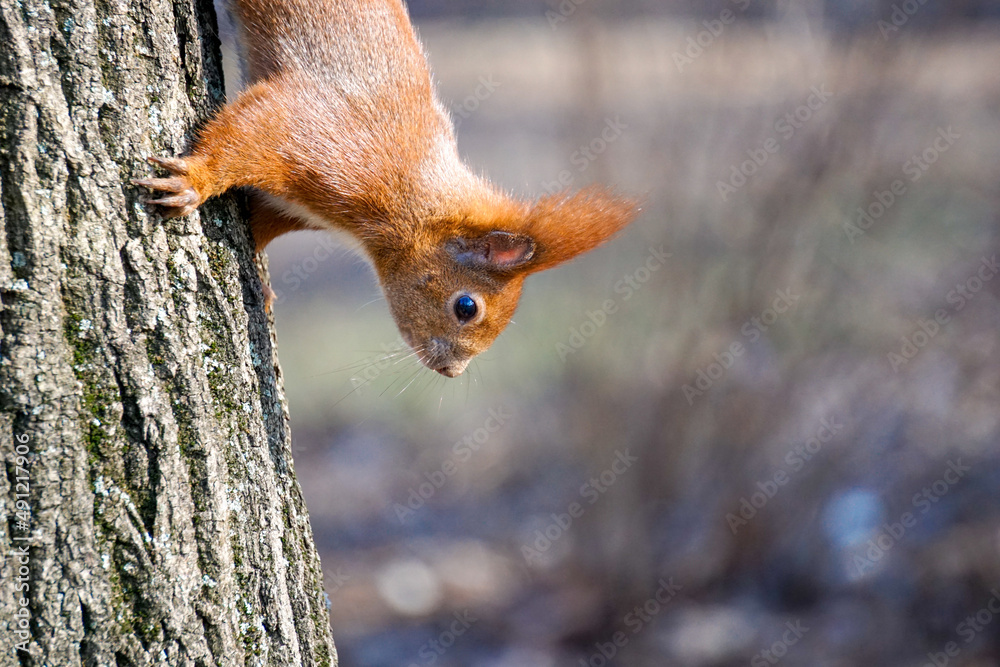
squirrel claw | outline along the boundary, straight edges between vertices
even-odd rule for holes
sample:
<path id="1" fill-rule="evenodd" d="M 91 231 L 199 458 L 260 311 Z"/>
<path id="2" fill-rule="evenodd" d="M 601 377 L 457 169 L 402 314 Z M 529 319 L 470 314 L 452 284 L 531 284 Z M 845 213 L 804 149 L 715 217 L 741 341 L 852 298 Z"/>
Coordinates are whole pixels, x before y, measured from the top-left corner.
<path id="1" fill-rule="evenodd" d="M 267 313 L 272 313 L 272 306 L 276 298 L 276 294 L 269 284 L 262 282 L 262 291 L 264 299 L 264 306 Z"/>
<path id="2" fill-rule="evenodd" d="M 202 199 L 188 178 L 189 166 L 183 158 L 168 158 L 150 157 L 147 161 L 170 172 L 173 176 L 165 178 L 152 178 L 132 180 L 134 185 L 150 189 L 168 195 L 154 199 L 147 197 L 142 199 L 143 203 L 164 206 L 163 217 L 168 218 L 181 217 L 193 213 L 198 207 Z"/>
<path id="3" fill-rule="evenodd" d="M 154 190 L 178 193 L 190 188 L 190 184 L 185 179 L 179 178 L 156 178 L 152 179 L 147 179 L 133 180 L 132 184 Z"/>
<path id="4" fill-rule="evenodd" d="M 147 159 L 147 161 L 164 169 L 176 175 L 186 176 L 189 172 L 187 162 L 181 158 L 165 158 L 152 156 Z"/>
<path id="5" fill-rule="evenodd" d="M 158 199 L 146 199 L 146 203 L 159 205 L 174 208 L 186 208 L 190 207 L 192 210 L 197 207 L 198 199 L 197 194 L 190 188 L 171 196 L 162 197 Z"/>
<path id="6" fill-rule="evenodd" d="M 152 199 L 148 197 L 140 198 L 141 203 L 149 205 L 156 205 L 164 207 L 161 213 L 163 218 L 169 219 L 186 216 L 194 212 L 197 208 L 197 203 L 184 203 L 196 198 L 193 196 L 177 195 L 179 196 L 166 197 L 158 199 Z"/>

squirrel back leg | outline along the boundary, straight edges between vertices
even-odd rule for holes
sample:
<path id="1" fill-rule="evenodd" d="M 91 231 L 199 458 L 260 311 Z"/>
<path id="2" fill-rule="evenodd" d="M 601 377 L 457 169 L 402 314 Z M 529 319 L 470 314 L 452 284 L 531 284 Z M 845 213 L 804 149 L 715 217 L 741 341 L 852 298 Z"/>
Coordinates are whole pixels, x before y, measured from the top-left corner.
<path id="1" fill-rule="evenodd" d="M 253 195 L 251 199 L 250 225 L 256 252 L 260 252 L 275 238 L 289 232 L 307 229 L 309 228 L 303 221 L 285 214 L 268 204 L 263 196 Z"/>
<path id="2" fill-rule="evenodd" d="M 302 222 L 284 214 L 268 204 L 264 198 L 258 194 L 251 197 L 250 227 L 255 247 L 255 252 L 260 253 L 275 238 L 288 232 L 305 229 L 308 227 Z M 271 312 L 276 295 L 270 285 L 262 281 L 265 310 Z"/>

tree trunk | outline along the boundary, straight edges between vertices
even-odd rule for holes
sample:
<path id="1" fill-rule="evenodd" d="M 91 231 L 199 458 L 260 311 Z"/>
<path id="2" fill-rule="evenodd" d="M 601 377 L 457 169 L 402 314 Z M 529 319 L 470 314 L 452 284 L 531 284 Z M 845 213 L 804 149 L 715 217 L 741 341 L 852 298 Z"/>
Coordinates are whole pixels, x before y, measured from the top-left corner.
<path id="1" fill-rule="evenodd" d="M 190 217 L 166 222 L 144 207 L 129 180 L 150 174 L 144 158 L 183 152 L 192 127 L 223 101 L 220 52 L 211 0 L 0 0 L 0 299 L 0 437 L 6 472 L 0 479 L 0 576 L 0 665 L 335 665 L 319 559 L 300 490 L 293 473 L 286 403 L 251 243 L 238 200 L 215 200 Z"/>

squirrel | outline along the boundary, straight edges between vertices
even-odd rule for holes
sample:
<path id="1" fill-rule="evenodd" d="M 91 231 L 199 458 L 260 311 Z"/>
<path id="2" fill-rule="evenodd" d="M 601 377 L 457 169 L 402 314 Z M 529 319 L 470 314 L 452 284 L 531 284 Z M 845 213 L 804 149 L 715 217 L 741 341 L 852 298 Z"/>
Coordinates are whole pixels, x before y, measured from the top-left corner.
<path id="1" fill-rule="evenodd" d="M 294 230 L 317 229 L 346 232 L 351 243 L 374 268 L 402 338 L 425 366 L 449 378 L 462 374 L 471 359 L 488 348 L 513 317 L 526 275 L 556 266 L 602 243 L 635 219 L 638 204 L 605 188 L 592 186 L 573 194 L 563 192 L 526 203 L 504 193 L 471 171 L 459 158 L 452 119 L 434 92 L 429 67 L 402 0 L 233 0 L 248 87 L 208 121 L 184 156 L 148 159 L 171 175 L 133 181 L 137 185 L 161 193 L 144 201 L 161 206 L 166 217 L 189 215 L 207 199 L 237 186 L 251 189 L 250 225 L 257 252 L 278 236 Z"/>

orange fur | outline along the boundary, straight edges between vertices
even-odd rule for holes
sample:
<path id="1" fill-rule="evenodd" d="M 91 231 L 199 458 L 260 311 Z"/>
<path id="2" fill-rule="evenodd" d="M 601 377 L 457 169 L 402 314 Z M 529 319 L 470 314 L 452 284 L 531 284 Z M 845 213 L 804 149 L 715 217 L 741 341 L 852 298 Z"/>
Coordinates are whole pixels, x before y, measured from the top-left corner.
<path id="1" fill-rule="evenodd" d="M 305 228 L 339 229 L 353 235 L 374 265 L 400 332 L 426 365 L 450 377 L 461 373 L 470 359 L 488 347 L 508 322 L 515 309 L 525 275 L 558 265 L 601 244 L 635 218 L 636 204 L 598 187 L 547 197 L 533 204 L 513 199 L 469 171 L 458 158 L 452 123 L 434 93 L 426 61 L 401 0 L 234 0 L 250 86 L 205 126 L 187 157 L 152 160 L 171 173 L 171 177 L 139 180 L 137 184 L 169 194 L 154 200 L 169 216 L 189 214 L 206 199 L 234 187 L 249 187 L 263 194 L 250 223 L 259 250 L 282 233 Z M 453 302 L 458 293 L 474 295 L 480 315 L 473 321 L 456 321 Z"/>

